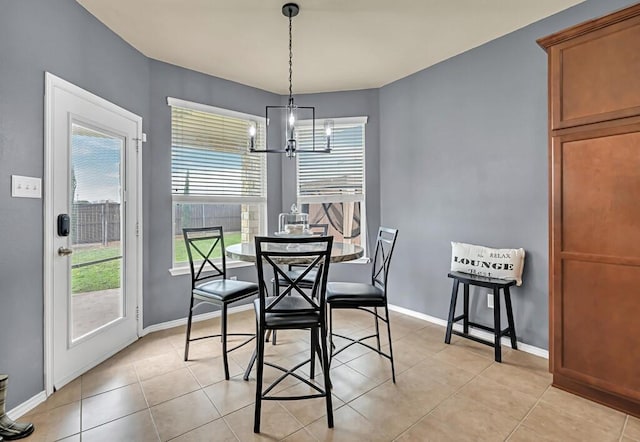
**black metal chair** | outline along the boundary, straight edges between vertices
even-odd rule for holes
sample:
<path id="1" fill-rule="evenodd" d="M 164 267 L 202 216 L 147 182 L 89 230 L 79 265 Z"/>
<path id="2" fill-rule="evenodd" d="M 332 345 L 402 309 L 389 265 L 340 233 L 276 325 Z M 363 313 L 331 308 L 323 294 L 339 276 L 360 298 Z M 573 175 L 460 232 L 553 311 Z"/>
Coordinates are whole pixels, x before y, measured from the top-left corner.
<path id="1" fill-rule="evenodd" d="M 390 360 L 392 371 L 392 379 L 395 384 L 395 374 L 387 298 L 387 282 L 390 263 L 398 233 L 397 229 L 379 227 L 370 283 L 333 282 L 327 283 L 327 293 L 326 298 L 329 311 L 329 333 L 331 353 L 330 360 L 343 351 L 356 344 L 363 345 Z M 333 333 L 333 309 L 356 309 L 368 312 L 375 317 L 375 334 L 370 335 L 357 339 L 342 335 Z M 381 349 L 380 341 L 379 320 L 383 321 L 387 326 L 389 345 L 389 354 L 384 353 Z M 351 342 L 334 352 L 335 346 L 333 342 L 334 335 Z M 362 341 L 376 337 L 377 346 L 374 347 Z M 384 317 L 378 313 L 378 308 L 384 308 Z"/>
<path id="2" fill-rule="evenodd" d="M 312 288 L 316 278 L 317 270 L 315 269 L 309 272 L 299 283 L 299 287 L 308 289 Z M 329 224 L 309 224 L 309 229 L 315 236 L 327 236 Z M 295 280 L 302 272 L 306 266 L 302 266 L 294 264 L 289 264 L 286 274 L 288 279 Z M 288 283 L 286 279 L 282 276 L 276 277 L 272 278 L 273 292 L 275 294 L 279 293 L 282 287 L 287 287 Z M 277 332 L 273 332 L 272 344 L 276 346 Z M 271 335 L 268 332 L 266 339 L 267 343 Z"/>
<path id="3" fill-rule="evenodd" d="M 261 406 L 262 400 L 298 400 L 325 397 L 329 429 L 333 427 L 333 418 L 327 344 L 327 331 L 325 294 L 333 237 L 285 238 L 255 237 L 256 259 L 260 289 L 259 298 L 254 301 L 257 329 L 257 348 L 244 375 L 247 381 L 253 364 L 257 362 L 254 432 L 260 432 Z M 264 361 L 265 336 L 268 331 L 274 331 L 283 329 L 309 329 L 311 334 L 310 358 L 289 369 Z M 278 396 L 269 394 L 276 386 L 288 376 L 292 376 L 312 388 L 317 393 L 298 396 Z M 269 297 L 265 277 L 265 268 L 271 268 L 276 278 L 281 277 L 288 283 L 282 292 Z M 263 390 L 263 372 L 265 364 L 283 372 L 271 385 Z M 297 278 L 291 279 L 281 265 L 283 260 L 290 261 L 306 265 Z M 315 361 L 316 353 L 320 359 L 324 380 L 322 388 L 311 381 L 315 378 Z M 304 278 L 315 269 L 316 277 L 310 291 L 299 286 Z M 295 372 L 310 362 L 310 378 L 308 379 Z"/>
<path id="4" fill-rule="evenodd" d="M 207 338 L 220 337 L 222 342 L 222 351 L 225 374 L 225 379 L 229 380 L 228 353 L 245 345 L 255 338 L 255 334 L 245 333 L 227 333 L 227 310 L 229 304 L 239 301 L 257 294 L 259 290 L 257 283 L 226 279 L 226 263 L 223 230 L 221 226 L 215 227 L 191 228 L 183 228 L 183 234 L 189 261 L 192 281 L 190 303 L 186 336 L 184 361 L 188 360 L 190 342 Z M 221 333 L 191 339 L 191 330 L 193 313 L 199 306 L 210 304 L 221 307 Z M 250 336 L 250 338 L 231 349 L 227 349 L 227 336 Z M 214 256 L 217 250 L 220 250 L 221 263 L 214 261 Z"/>

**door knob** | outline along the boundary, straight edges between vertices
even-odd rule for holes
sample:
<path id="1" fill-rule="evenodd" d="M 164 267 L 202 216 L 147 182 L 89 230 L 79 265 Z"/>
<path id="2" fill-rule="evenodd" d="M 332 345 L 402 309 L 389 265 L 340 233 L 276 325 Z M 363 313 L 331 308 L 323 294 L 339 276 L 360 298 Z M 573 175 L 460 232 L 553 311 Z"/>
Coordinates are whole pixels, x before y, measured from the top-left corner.
<path id="1" fill-rule="evenodd" d="M 59 247 L 58 251 L 58 255 L 61 256 L 67 256 L 72 254 L 73 252 L 73 250 L 68 248 L 60 247 Z"/>

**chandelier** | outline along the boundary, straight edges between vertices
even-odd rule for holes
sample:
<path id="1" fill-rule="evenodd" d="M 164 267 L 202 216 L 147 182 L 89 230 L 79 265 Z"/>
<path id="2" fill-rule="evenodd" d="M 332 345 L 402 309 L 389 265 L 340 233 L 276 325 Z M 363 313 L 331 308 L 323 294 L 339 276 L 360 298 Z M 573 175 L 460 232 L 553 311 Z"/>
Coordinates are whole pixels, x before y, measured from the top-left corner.
<path id="1" fill-rule="evenodd" d="M 249 127 L 249 151 L 259 153 L 284 153 L 289 158 L 295 157 L 297 152 L 329 153 L 332 147 L 333 120 L 324 120 L 323 144 L 316 146 L 316 129 L 315 108 L 308 106 L 299 106 L 294 103 L 292 82 L 293 72 L 292 29 L 292 18 L 298 15 L 300 8 L 296 3 L 287 3 L 282 8 L 283 15 L 289 19 L 289 92 L 287 106 L 266 106 L 266 145 L 265 149 L 256 149 L 256 137 L 258 130 L 258 125 L 257 121 L 251 121 Z M 269 148 L 268 144 L 269 136 L 269 128 L 272 122 L 281 121 L 285 136 L 284 146 L 280 148 Z M 312 127 L 310 139 L 304 141 L 312 143 L 310 148 L 298 148 L 298 139 L 297 126 L 301 120 Z"/>

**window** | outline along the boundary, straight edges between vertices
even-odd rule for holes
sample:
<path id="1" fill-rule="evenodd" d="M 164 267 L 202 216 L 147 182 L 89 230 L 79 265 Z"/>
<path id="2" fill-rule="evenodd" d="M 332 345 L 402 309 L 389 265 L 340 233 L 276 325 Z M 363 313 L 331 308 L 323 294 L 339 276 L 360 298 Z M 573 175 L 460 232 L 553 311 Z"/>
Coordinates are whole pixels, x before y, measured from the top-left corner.
<path id="1" fill-rule="evenodd" d="M 171 169 L 173 212 L 173 268 L 184 267 L 188 261 L 182 234 L 182 227 L 198 227 L 222 225 L 225 236 L 225 246 L 242 242 L 251 242 L 254 236 L 266 233 L 266 156 L 251 154 L 247 150 L 249 121 L 261 121 L 260 118 L 195 103 L 169 98 L 168 103 L 171 107 L 172 147 L 172 165 Z M 264 144 L 264 124 L 260 122 L 255 142 L 260 146 Z"/>
<path id="2" fill-rule="evenodd" d="M 366 117 L 334 119 L 333 145 L 331 154 L 315 153 L 297 153 L 297 192 L 298 204 L 303 212 L 309 213 L 309 223 L 329 224 L 329 234 L 334 236 L 336 241 L 356 244 L 366 246 L 365 174 L 365 131 Z M 312 148 L 312 126 L 301 124 L 298 129 L 298 142 L 300 148 L 308 149 Z M 316 141 L 324 139 L 323 121 L 316 121 Z"/>

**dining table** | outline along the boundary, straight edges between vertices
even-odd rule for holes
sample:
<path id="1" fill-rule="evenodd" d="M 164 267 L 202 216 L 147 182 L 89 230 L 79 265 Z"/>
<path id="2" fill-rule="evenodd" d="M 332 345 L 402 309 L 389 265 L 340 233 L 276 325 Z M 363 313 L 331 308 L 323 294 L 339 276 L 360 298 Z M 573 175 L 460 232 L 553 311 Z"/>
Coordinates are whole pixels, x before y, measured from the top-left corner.
<path id="1" fill-rule="evenodd" d="M 334 242 L 332 247 L 330 259 L 330 263 L 338 263 L 352 261 L 362 257 L 364 254 L 364 248 L 359 245 L 340 242 Z M 256 262 L 256 251 L 254 242 L 242 243 L 226 246 L 226 256 L 231 259 L 247 262 Z M 279 261 L 280 264 L 305 264 L 304 258 L 281 258 Z M 296 247 L 305 247 L 305 245 L 296 245 Z"/>
<path id="2" fill-rule="evenodd" d="M 364 248 L 358 245 L 354 244 L 338 242 L 333 242 L 330 258 L 330 263 L 338 263 L 351 261 L 360 258 L 364 255 Z M 226 256 L 231 259 L 248 262 L 256 263 L 256 252 L 255 243 L 242 243 L 226 246 Z M 289 264 L 304 264 L 310 261 L 300 257 L 293 258 L 286 257 L 275 259 L 278 264 L 288 265 Z M 246 382 L 249 378 L 250 371 L 256 359 L 257 353 L 254 349 L 254 352 L 247 367 L 243 378 Z M 296 244 L 291 246 L 298 247 L 297 251 L 305 247 L 314 247 L 313 244 Z M 281 246 L 287 247 L 286 244 Z"/>

